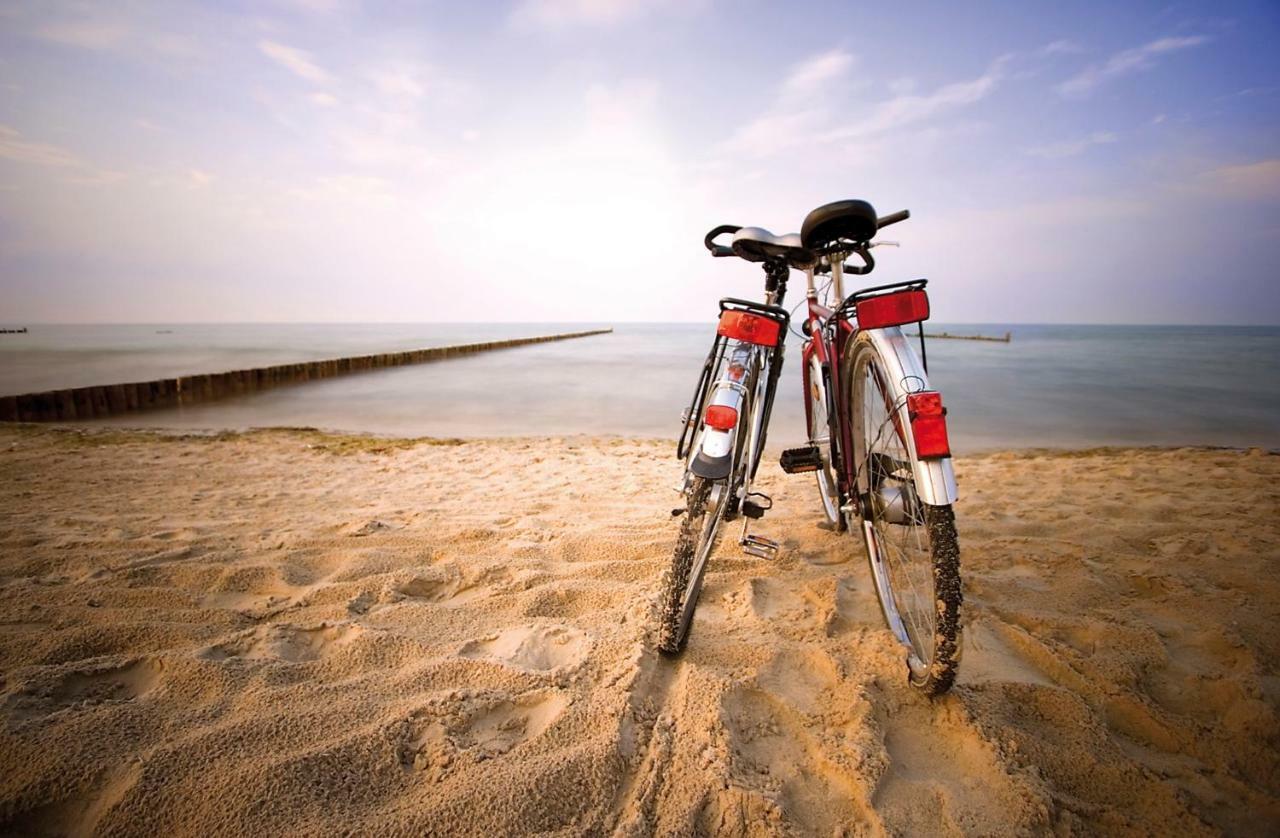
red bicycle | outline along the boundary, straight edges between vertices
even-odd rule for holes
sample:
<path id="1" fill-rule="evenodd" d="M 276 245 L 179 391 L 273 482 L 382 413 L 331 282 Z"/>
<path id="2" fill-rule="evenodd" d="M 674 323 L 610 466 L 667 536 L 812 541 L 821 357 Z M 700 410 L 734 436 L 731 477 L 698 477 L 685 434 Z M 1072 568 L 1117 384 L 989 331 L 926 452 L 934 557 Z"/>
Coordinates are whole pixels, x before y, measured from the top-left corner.
<path id="1" fill-rule="evenodd" d="M 670 568 L 664 573 L 658 644 L 663 653 L 678 654 L 685 646 L 707 564 L 726 522 L 744 518 L 739 544 L 752 555 L 772 557 L 778 544 L 749 532 L 750 523 L 772 508 L 772 500 L 751 488 L 762 454 L 791 316 L 782 306 L 791 270 L 804 272 L 808 311 L 801 327 L 808 446 L 783 451 L 780 464 L 786 473 L 815 473 L 823 517 L 837 532 L 859 530 L 887 627 L 905 648 L 909 682 L 932 696 L 946 691 L 954 682 L 959 655 L 961 589 L 958 545 L 952 509 L 957 493 L 941 396 L 929 386 L 922 328 L 918 357 L 902 327 L 930 317 L 925 279 L 865 288 L 845 297 L 844 275 L 867 275 L 875 268 L 872 239 L 880 229 L 909 218 L 907 210 L 880 218 L 866 201 L 848 200 L 824 205 L 807 214 L 799 234 L 777 236 L 764 229 L 724 225 L 709 232 L 703 242 L 714 257 L 734 256 L 762 265 L 765 275 L 765 302 L 723 298 L 716 335 L 684 418 L 676 454 L 685 460 L 683 520 Z M 716 241 L 730 235 L 728 246 Z"/>

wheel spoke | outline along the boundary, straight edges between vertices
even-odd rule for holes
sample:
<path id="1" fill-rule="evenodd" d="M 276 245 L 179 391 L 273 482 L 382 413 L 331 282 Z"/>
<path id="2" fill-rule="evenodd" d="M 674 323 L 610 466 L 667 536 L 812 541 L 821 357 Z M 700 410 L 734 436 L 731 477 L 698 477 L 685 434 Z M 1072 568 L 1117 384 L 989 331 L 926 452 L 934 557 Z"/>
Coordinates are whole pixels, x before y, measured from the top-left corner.
<path id="1" fill-rule="evenodd" d="M 856 402 L 861 406 L 863 443 L 859 468 L 871 497 L 872 525 L 876 531 L 879 559 L 886 572 L 890 598 L 906 636 L 898 638 L 910 647 L 921 664 L 928 665 L 934 654 L 936 619 L 931 552 L 927 532 L 920 515 L 921 508 L 911 469 L 911 459 L 900 424 L 899 406 L 885 388 L 885 376 L 873 361 L 867 360 L 856 380 Z M 904 521 L 891 524 L 885 517 L 886 490 L 896 490 Z"/>

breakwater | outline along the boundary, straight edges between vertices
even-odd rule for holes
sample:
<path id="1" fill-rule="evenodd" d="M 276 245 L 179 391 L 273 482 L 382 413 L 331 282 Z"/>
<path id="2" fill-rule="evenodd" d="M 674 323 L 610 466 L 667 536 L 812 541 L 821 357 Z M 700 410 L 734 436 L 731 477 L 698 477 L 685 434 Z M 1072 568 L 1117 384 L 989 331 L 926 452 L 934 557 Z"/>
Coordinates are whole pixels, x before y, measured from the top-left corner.
<path id="1" fill-rule="evenodd" d="M 925 333 L 926 338 L 980 341 L 1011 343 L 1011 332 L 1006 332 L 1002 337 L 977 335 L 960 335 L 943 332 L 938 333 Z"/>
<path id="2" fill-rule="evenodd" d="M 278 365 L 218 373 L 193 375 L 142 382 L 91 386 L 0 397 L 0 421 L 48 422 L 86 420 L 151 409 L 183 406 L 305 382 L 359 372 L 436 361 L 476 353 L 611 333 L 612 328 L 451 346 Z"/>

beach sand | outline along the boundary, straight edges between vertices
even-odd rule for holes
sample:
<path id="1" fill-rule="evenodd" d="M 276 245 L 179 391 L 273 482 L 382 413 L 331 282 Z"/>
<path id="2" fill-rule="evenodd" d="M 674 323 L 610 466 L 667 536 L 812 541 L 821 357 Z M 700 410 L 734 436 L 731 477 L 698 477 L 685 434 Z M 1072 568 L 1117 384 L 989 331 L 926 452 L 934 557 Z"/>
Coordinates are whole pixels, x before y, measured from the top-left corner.
<path id="1" fill-rule="evenodd" d="M 1002 453 L 958 459 L 962 500 L 957 509 L 966 597 L 964 660 L 953 693 L 932 702 L 907 687 L 902 653 L 882 624 L 859 543 L 822 528 L 812 479 L 762 466 L 760 487 L 776 505 L 756 529 L 785 546 L 772 562 L 744 556 L 728 538 L 714 557 L 686 655 L 673 662 L 654 655 L 652 608 L 676 530 L 678 464 L 668 443 L 611 439 L 402 442 L 284 430 L 199 437 L 14 427 L 0 428 L 0 832 L 23 834 L 802 834 L 1277 834 L 1280 830 L 1280 456 L 1205 449 Z"/>

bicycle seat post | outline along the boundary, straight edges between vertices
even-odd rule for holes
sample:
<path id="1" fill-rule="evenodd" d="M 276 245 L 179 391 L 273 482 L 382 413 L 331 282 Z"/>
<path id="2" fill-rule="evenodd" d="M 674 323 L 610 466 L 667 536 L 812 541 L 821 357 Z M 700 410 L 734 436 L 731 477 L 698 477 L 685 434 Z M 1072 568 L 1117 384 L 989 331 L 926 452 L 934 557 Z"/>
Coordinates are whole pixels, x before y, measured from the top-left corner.
<path id="1" fill-rule="evenodd" d="M 785 297 L 786 285 L 789 275 L 790 269 L 785 259 L 779 258 L 771 258 L 764 261 L 763 265 L 766 275 L 765 288 L 766 292 L 765 303 L 769 305 L 780 305 Z"/>
<path id="2" fill-rule="evenodd" d="M 833 304 L 837 305 L 845 299 L 845 295 L 843 286 L 844 261 L 847 254 L 840 252 L 830 254 L 830 261 L 832 280 L 832 286 L 834 293 Z"/>

